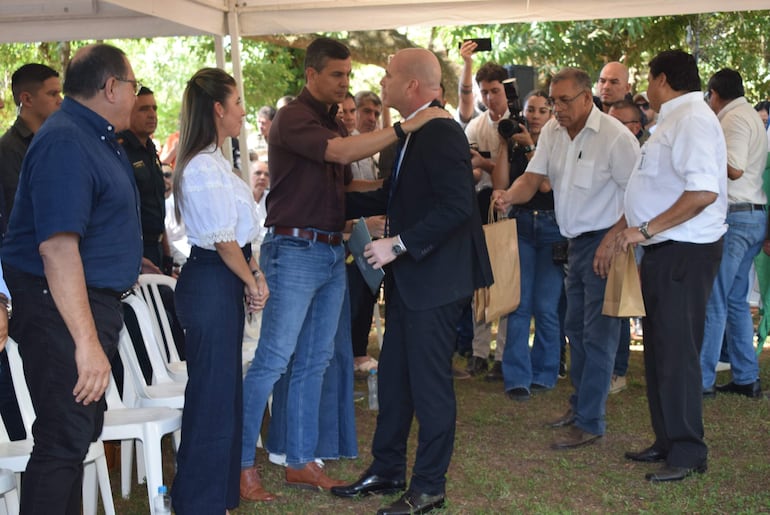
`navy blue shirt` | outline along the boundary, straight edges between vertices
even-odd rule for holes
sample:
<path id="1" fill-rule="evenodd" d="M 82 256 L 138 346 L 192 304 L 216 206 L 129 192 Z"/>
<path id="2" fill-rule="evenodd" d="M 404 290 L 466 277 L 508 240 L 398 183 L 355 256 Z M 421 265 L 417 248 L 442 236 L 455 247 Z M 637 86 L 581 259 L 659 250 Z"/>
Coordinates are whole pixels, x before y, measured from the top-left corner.
<path id="1" fill-rule="evenodd" d="M 43 263 L 38 248 L 40 244 L 58 233 L 77 233 L 80 237 L 80 252 L 87 286 L 124 292 L 135 283 L 140 270 L 142 253 L 139 199 L 131 166 L 122 147 L 118 144 L 113 126 L 104 118 L 71 98 L 65 98 L 59 111 L 50 116 L 35 136 L 23 163 L 13 211 L 2 250 L 3 263 L 30 274 L 44 276 Z"/>

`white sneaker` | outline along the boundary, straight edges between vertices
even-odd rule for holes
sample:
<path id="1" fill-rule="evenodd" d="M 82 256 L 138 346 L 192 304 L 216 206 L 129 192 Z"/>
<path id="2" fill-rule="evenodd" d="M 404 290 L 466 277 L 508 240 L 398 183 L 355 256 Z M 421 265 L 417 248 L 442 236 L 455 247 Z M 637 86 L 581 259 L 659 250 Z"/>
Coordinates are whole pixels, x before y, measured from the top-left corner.
<path id="1" fill-rule="evenodd" d="M 731 365 L 729 362 L 725 362 L 719 361 L 717 364 L 716 368 L 716 372 L 719 372 L 731 370 Z"/>
<path id="2" fill-rule="evenodd" d="M 626 377 L 622 376 L 614 375 L 614 373 L 611 379 L 609 394 L 614 394 L 618 393 L 627 388 L 627 384 Z"/>

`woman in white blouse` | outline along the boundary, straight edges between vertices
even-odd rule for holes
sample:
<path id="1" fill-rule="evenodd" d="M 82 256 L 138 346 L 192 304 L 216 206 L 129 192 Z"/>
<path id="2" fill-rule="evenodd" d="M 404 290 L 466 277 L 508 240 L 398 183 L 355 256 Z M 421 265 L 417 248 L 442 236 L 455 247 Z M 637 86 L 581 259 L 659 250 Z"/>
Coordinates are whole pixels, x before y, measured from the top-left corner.
<path id="1" fill-rule="evenodd" d="M 177 473 L 171 493 L 174 511 L 180 514 L 206 514 L 221 513 L 238 506 L 242 415 L 242 381 L 241 352 L 244 311 L 253 312 L 263 308 L 269 294 L 267 285 L 251 253 L 251 242 L 259 231 L 254 202 L 249 186 L 236 174 L 220 149 L 227 138 L 238 136 L 245 113 L 233 78 L 221 69 L 205 68 L 198 71 L 189 81 L 185 90 L 181 115 L 180 141 L 174 182 L 177 216 L 184 220 L 192 250 L 178 280 L 175 295 L 177 314 L 186 333 L 186 358 L 189 378 L 185 394 L 181 444 L 177 457 Z M 271 494 L 265 492 L 265 500 L 272 500 Z"/>

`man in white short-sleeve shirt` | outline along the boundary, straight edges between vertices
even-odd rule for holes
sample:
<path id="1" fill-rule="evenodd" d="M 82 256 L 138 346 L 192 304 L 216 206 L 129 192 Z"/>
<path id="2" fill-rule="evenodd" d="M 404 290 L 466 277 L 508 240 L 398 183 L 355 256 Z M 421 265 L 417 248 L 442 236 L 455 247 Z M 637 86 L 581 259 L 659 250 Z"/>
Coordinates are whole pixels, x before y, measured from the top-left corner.
<path id="1" fill-rule="evenodd" d="M 549 423 L 553 428 L 568 427 L 567 431 L 554 441 L 553 449 L 567 449 L 592 443 L 605 433 L 605 409 L 620 333 L 620 319 L 602 315 L 603 297 L 615 236 L 625 225 L 623 215 L 623 196 L 633 165 L 639 154 L 639 146 L 634 136 L 616 119 L 603 113 L 593 105 L 590 77 L 582 69 L 564 68 L 551 79 L 550 98 L 556 116 L 543 127 L 538 144 L 538 149 L 524 174 L 507 190 L 493 192 L 497 208 L 507 210 L 510 205 L 527 202 L 548 178 L 553 189 L 556 218 L 563 236 L 570 239 L 568 258 L 569 267 L 566 281 L 567 309 L 565 331 L 570 343 L 571 355 L 571 376 L 575 391 L 570 400 L 570 407 L 562 417 Z"/>
<path id="2" fill-rule="evenodd" d="M 740 394 L 752 398 L 761 396 L 758 359 L 753 345 L 754 327 L 747 297 L 749 289 L 749 276 L 754 257 L 760 252 L 766 236 L 767 222 L 767 198 L 763 188 L 763 175 L 767 159 L 767 145 L 763 123 L 758 113 L 745 98 L 742 78 L 736 70 L 722 69 L 712 76 L 708 84 L 707 102 L 717 115 L 724 133 L 727 149 L 727 194 L 728 200 L 727 229 L 721 264 L 707 306 L 703 345 L 701 352 L 702 381 L 704 396 L 712 396 L 719 392 Z M 715 387 L 716 371 L 724 339 L 729 350 L 732 379 L 729 383 Z"/>
<path id="3" fill-rule="evenodd" d="M 697 66 L 694 57 L 680 50 L 660 52 L 650 63 L 648 98 L 652 109 L 659 113 L 657 129 L 645 144 L 626 189 L 625 209 L 628 226 L 617 238 L 616 247 L 624 250 L 631 244 L 642 244 L 645 250 L 641 264 L 641 284 L 646 314 L 643 320 L 645 372 L 648 402 L 655 441 L 643 451 L 624 453 L 627 459 L 640 462 L 665 462 L 661 469 L 646 474 L 646 479 L 655 482 L 680 480 L 692 474 L 706 472 L 708 450 L 703 438 L 700 355 L 707 304 L 722 255 L 722 238 L 727 207 L 727 158 L 723 133 L 716 116 L 703 101 Z"/>

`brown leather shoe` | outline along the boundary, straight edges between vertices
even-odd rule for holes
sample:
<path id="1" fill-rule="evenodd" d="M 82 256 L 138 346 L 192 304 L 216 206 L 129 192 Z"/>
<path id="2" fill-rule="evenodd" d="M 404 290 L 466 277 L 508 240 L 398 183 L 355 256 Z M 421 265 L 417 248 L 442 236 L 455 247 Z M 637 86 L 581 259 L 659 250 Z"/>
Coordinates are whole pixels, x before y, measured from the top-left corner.
<path id="1" fill-rule="evenodd" d="M 342 486 L 347 484 L 345 481 L 335 480 L 327 476 L 319 465 L 315 462 L 310 462 L 302 469 L 294 469 L 287 466 L 285 475 L 287 486 L 313 490 L 317 489 L 322 490 L 329 490 L 335 486 Z"/>
<path id="2" fill-rule="evenodd" d="M 602 437 L 602 435 L 593 434 L 585 431 L 573 425 L 566 432 L 562 437 L 558 438 L 552 443 L 551 448 L 555 450 L 570 449 L 590 444 Z"/>
<path id="3" fill-rule="evenodd" d="M 558 428 L 574 424 L 575 420 L 575 414 L 571 407 L 562 415 L 562 416 L 554 420 L 546 422 L 546 426 L 552 428 Z"/>
<path id="4" fill-rule="evenodd" d="M 275 495 L 265 490 L 262 485 L 260 476 L 256 467 L 250 467 L 245 469 L 241 469 L 240 480 L 240 496 L 242 500 L 257 502 L 267 502 L 275 499 Z"/>

